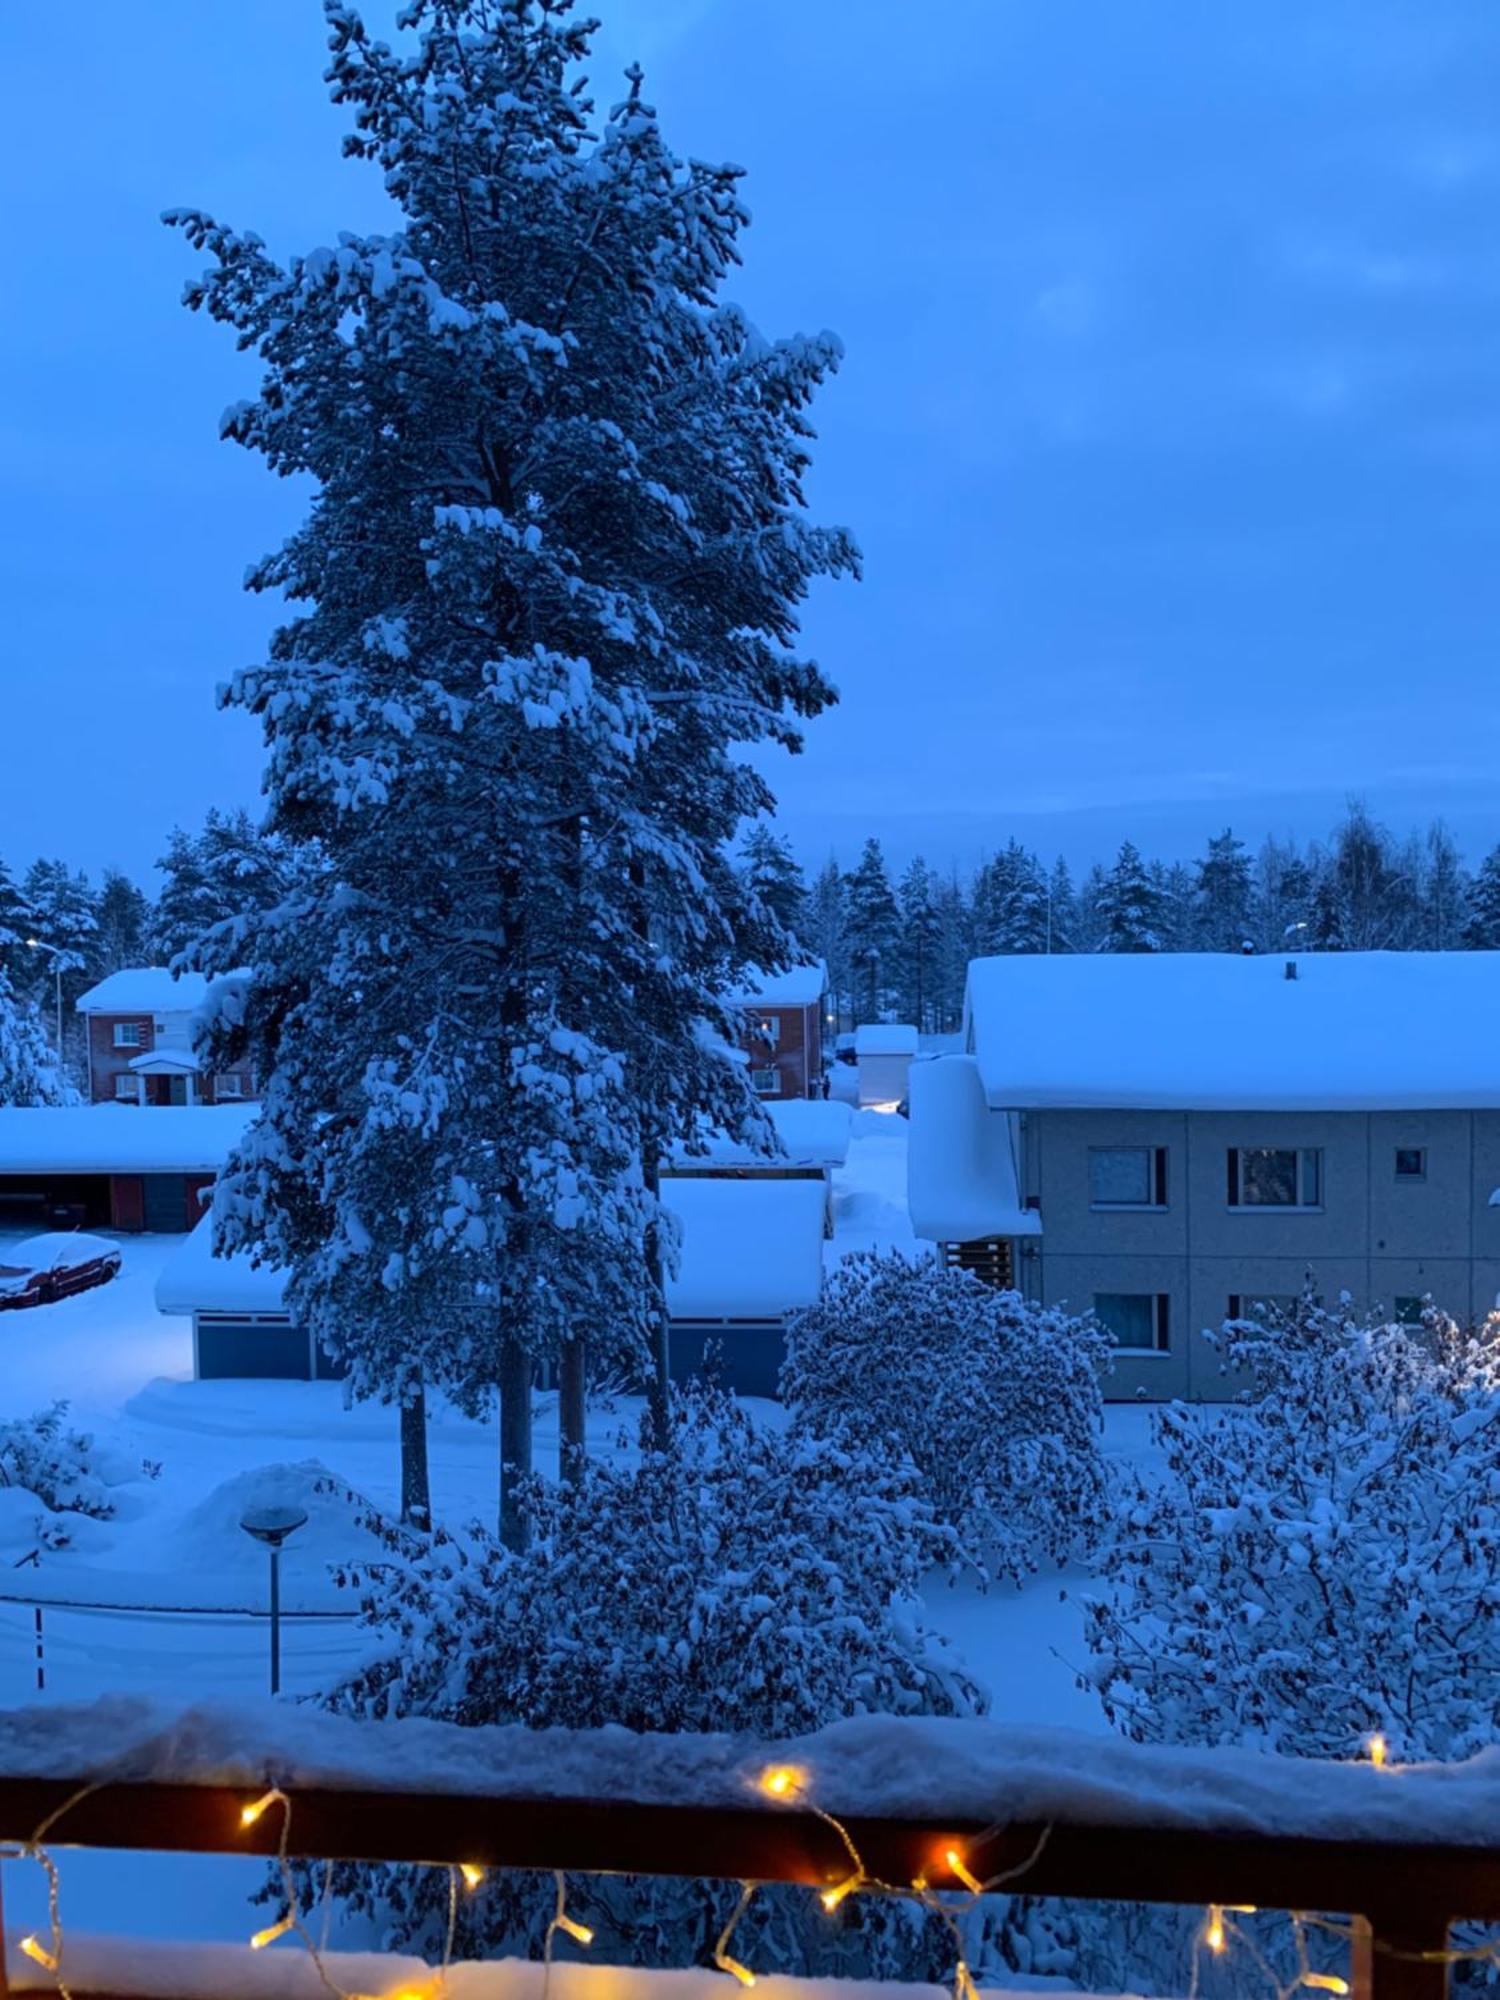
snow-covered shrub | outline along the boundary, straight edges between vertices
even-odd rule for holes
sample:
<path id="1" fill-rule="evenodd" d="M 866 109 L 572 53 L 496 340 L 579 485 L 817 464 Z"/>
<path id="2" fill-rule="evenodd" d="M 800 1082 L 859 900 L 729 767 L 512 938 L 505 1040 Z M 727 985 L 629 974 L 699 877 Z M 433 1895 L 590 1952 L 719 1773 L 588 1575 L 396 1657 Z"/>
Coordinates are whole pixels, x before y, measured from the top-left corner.
<path id="1" fill-rule="evenodd" d="M 729 1398 L 698 1388 L 677 1401 L 674 1448 L 625 1465 L 591 1461 L 579 1486 L 530 1485 L 531 1548 L 518 1556 L 480 1528 L 422 1543 L 386 1527 L 389 1562 L 362 1565 L 372 1657 L 325 1701 L 334 1710 L 362 1716 L 421 1714 L 474 1725 L 492 1722 L 789 1736 L 858 1712 L 958 1715 L 982 1712 L 986 1698 L 913 1614 L 918 1580 L 953 1542 L 913 1492 L 911 1471 L 817 1438 L 757 1430 Z M 760 1938 L 767 1962 L 794 1967 L 812 1954 L 822 1970 L 858 1970 L 886 1950 L 890 1963 L 941 1977 L 951 1972 L 951 1938 L 926 1935 L 928 1920 L 908 1907 L 863 1905 L 834 1925 L 807 1891 L 764 1890 L 740 1936 L 749 1952 Z M 574 1890 L 612 1961 L 679 1964 L 705 1959 L 738 1894 L 734 1884 L 594 1878 Z M 348 1867 L 335 1871 L 334 1890 L 350 1909 L 377 1922 L 384 1946 L 439 1944 L 448 1909 L 443 1871 Z M 460 1905 L 459 1951 L 525 1953 L 537 1949 L 552 1909 L 551 1879 L 495 1875 Z"/>
<path id="2" fill-rule="evenodd" d="M 98 1520 L 111 1519 L 117 1510 L 112 1488 L 135 1473 L 90 1434 L 66 1427 L 67 1402 L 59 1401 L 32 1416 L 0 1423 L 0 1487 L 31 1496 L 40 1504 L 36 1530 L 41 1545 L 54 1548 L 67 1547 L 70 1538 L 65 1523 L 49 1520 L 47 1516 L 74 1514 Z"/>
<path id="3" fill-rule="evenodd" d="M 1500 1704 L 1500 1321 L 1468 1333 L 1432 1311 L 1415 1327 L 1372 1324 L 1317 1305 L 1309 1291 L 1293 1312 L 1226 1326 L 1220 1340 L 1228 1360 L 1250 1378 L 1243 1402 L 1224 1408 L 1169 1406 L 1153 1419 L 1166 1476 L 1142 1480 L 1120 1505 L 1117 1524 L 1098 1564 L 1103 1590 L 1086 1612 L 1094 1682 L 1112 1721 L 1135 1739 L 1188 1743 L 1250 1743 L 1294 1755 L 1354 1756 L 1369 1733 L 1384 1734 L 1394 1758 L 1456 1759 L 1491 1741 Z"/>
<path id="4" fill-rule="evenodd" d="M 868 1443 L 883 1442 L 911 1460 L 938 1519 L 955 1529 L 964 1553 L 993 1573 L 1018 1577 L 1046 1561 L 1063 1561 L 1092 1544 L 1104 1518 L 1107 1484 L 1103 1454 L 1100 1376 L 1108 1356 L 1108 1339 L 1092 1322 L 987 1286 L 970 1275 L 927 1260 L 870 1252 L 850 1256 L 833 1271 L 821 1302 L 793 1316 L 781 1386 L 799 1432 L 848 1435 Z"/>
<path id="5" fill-rule="evenodd" d="M 50 1045 L 36 1010 L 18 1000 L 4 967 L 0 965 L 0 1106 L 58 1106 L 78 1103 L 78 1093 L 68 1077 L 63 1063 Z"/>

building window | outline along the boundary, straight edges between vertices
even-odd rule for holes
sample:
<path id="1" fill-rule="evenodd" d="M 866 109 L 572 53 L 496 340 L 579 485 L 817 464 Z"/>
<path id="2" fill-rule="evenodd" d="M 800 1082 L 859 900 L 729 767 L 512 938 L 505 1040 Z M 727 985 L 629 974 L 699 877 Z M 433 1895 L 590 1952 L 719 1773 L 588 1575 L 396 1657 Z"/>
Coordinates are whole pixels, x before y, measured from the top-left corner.
<path id="1" fill-rule="evenodd" d="M 1090 1193 L 1091 1205 L 1098 1208 L 1157 1209 L 1167 1206 L 1167 1148 L 1142 1146 L 1118 1148 L 1091 1148 L 1089 1155 Z"/>
<path id="2" fill-rule="evenodd" d="M 1320 1149 L 1238 1148 L 1228 1152 L 1228 1203 L 1230 1207 L 1272 1207 L 1314 1209 L 1322 1206 L 1322 1158 Z"/>
<path id="3" fill-rule="evenodd" d="M 1094 1294 L 1093 1312 L 1100 1323 L 1113 1337 L 1119 1350 L 1134 1352 L 1166 1352 L 1169 1348 L 1169 1296 L 1159 1294 Z"/>
<path id="4" fill-rule="evenodd" d="M 756 1014 L 749 1018 L 749 1038 L 760 1042 L 766 1046 L 773 1047 L 779 1043 L 781 1028 L 781 1017 L 776 1014 Z"/>
<path id="5" fill-rule="evenodd" d="M 1396 1324 L 1410 1327 L 1421 1326 L 1426 1300 L 1422 1296 L 1397 1296 L 1394 1300 L 1394 1312 Z"/>
<path id="6" fill-rule="evenodd" d="M 779 1094 L 781 1084 L 780 1073 L 775 1067 L 750 1070 L 750 1080 L 753 1091 L 762 1096 Z"/>
<path id="7" fill-rule="evenodd" d="M 1394 1158 L 1395 1178 L 1400 1181 L 1417 1181 L 1426 1179 L 1426 1148 L 1396 1148 Z"/>
<path id="8" fill-rule="evenodd" d="M 132 1073 L 127 1072 L 116 1075 L 114 1082 L 114 1092 L 116 1099 L 137 1103 L 139 1094 L 137 1080 Z"/>
<path id="9" fill-rule="evenodd" d="M 1284 1320 L 1293 1320 L 1302 1302 L 1302 1294 L 1230 1294 L 1227 1300 L 1227 1320 L 1277 1324 Z M 1314 1307 L 1322 1307 L 1322 1295 L 1315 1295 L 1311 1302 Z"/>
<path id="10" fill-rule="evenodd" d="M 133 1021 L 117 1021 L 113 1027 L 113 1045 L 117 1048 L 137 1048 L 141 1046 L 142 1040 L 141 1023 Z"/>
<path id="11" fill-rule="evenodd" d="M 214 1077 L 214 1093 L 216 1100 L 242 1099 L 244 1093 L 242 1079 L 238 1074 L 231 1073 Z"/>

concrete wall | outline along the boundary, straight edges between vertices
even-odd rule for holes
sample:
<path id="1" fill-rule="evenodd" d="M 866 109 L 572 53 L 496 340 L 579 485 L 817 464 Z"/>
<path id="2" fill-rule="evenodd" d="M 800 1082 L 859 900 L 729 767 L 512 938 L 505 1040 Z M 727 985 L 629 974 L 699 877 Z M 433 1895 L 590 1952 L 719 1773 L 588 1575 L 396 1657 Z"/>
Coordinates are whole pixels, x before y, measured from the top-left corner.
<path id="1" fill-rule="evenodd" d="M 1085 1310 L 1098 1292 L 1163 1293 L 1169 1300 L 1170 1338 L 1165 1354 L 1119 1354 L 1108 1393 L 1115 1398 L 1223 1395 L 1230 1386 L 1200 1330 L 1223 1322 L 1231 1295 L 1246 1299 L 1297 1293 L 1311 1270 L 1318 1292 L 1331 1299 L 1346 1289 L 1359 1307 L 1429 1294 L 1458 1317 L 1482 1316 L 1500 1296 L 1500 1208 L 1489 1207 L 1489 1194 L 1500 1186 L 1500 1112 L 1360 1113 L 1169 1113 L 1114 1111 L 1031 1111 L 1021 1117 L 1023 1193 L 1039 1197 L 1045 1235 L 1021 1249 L 1020 1284 L 1031 1296 Z M 1226 1156 L 1235 1147 L 1318 1148 L 1322 1155 L 1322 1205 L 1306 1212 L 1229 1206 Z M 1167 1152 L 1167 1203 L 1147 1212 L 1100 1209 L 1091 1204 L 1089 1153 L 1094 1146 L 1163 1146 Z M 1396 1149 L 1424 1149 L 1427 1169 L 1421 1180 L 1396 1179 Z"/>

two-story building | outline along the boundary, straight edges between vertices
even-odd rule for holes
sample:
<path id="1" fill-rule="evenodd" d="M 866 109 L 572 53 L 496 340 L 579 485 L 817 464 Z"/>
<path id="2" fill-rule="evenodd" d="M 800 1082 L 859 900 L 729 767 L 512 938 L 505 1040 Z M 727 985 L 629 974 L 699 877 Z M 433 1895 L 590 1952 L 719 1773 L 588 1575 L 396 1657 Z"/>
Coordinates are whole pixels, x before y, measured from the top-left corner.
<path id="1" fill-rule="evenodd" d="M 1118 1342 L 1112 1397 L 1216 1396 L 1228 1385 L 1203 1330 L 1295 1297 L 1311 1272 L 1317 1292 L 1412 1318 L 1427 1295 L 1459 1318 L 1483 1317 L 1500 1293 L 1500 953 L 1351 953 L 1266 957 L 1198 954 L 993 957 L 970 965 L 963 1054 L 912 1065 L 910 1191 L 914 1227 L 951 1257 L 1044 1302 L 1094 1310 Z"/>
<path id="2" fill-rule="evenodd" d="M 147 1106 L 239 1103 L 255 1098 L 254 1076 L 247 1065 L 215 1075 L 203 1075 L 193 1046 L 192 1019 L 205 998 L 208 983 L 202 974 L 186 973 L 176 977 L 165 968 L 145 967 L 118 970 L 82 994 L 76 1004 L 87 1025 L 90 1101 Z"/>
<path id="3" fill-rule="evenodd" d="M 828 982 L 825 964 L 817 961 L 794 965 L 781 973 L 765 975 L 729 997 L 726 1004 L 741 1015 L 744 1025 L 740 1048 L 747 1061 L 750 1084 L 758 1096 L 770 1099 L 807 1099 L 823 1095 L 823 1015 Z"/>

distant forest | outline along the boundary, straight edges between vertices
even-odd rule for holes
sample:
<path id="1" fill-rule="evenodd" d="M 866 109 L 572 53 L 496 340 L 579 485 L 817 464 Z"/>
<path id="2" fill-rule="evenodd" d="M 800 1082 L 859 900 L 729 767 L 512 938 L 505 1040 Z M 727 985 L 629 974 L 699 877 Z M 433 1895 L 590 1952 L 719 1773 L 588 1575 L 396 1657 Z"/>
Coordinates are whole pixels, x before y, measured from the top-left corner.
<path id="1" fill-rule="evenodd" d="M 1151 860 L 1127 838 L 1110 864 L 1096 864 L 1079 880 L 1012 840 L 968 875 L 933 870 L 919 857 L 894 881 L 874 836 L 848 871 L 832 859 L 810 874 L 772 824 L 755 827 L 741 849 L 740 868 L 803 949 L 825 959 L 842 1024 L 885 1018 L 914 1021 L 927 1033 L 959 1026 L 966 965 L 974 955 L 1022 952 L 1235 951 L 1500 948 L 1500 845 L 1471 873 L 1441 821 L 1400 842 L 1355 802 L 1327 839 L 1302 846 L 1269 838 L 1254 854 L 1227 828 L 1191 863 Z M 296 883 L 289 851 L 243 812 L 212 813 L 199 834 L 173 830 L 160 860 L 162 888 L 154 898 L 120 871 L 108 870 L 97 884 L 59 860 L 36 860 L 18 876 L 0 856 L 0 972 L 50 1027 L 60 997 L 70 1056 L 79 1055 L 72 1003 L 88 985 L 123 965 L 168 963 L 213 925 L 279 903 Z"/>
<path id="2" fill-rule="evenodd" d="M 786 841 L 770 827 L 757 828 L 744 845 L 741 865 L 803 947 L 826 960 L 841 1025 L 876 1019 L 910 1020 L 926 1032 L 949 1032 L 960 1024 L 966 965 L 974 956 L 1014 953 L 1336 950 L 1455 950 L 1500 948 L 1500 845 L 1471 874 L 1442 821 L 1400 842 L 1355 801 L 1327 839 L 1303 845 L 1269 839 L 1254 853 L 1226 828 L 1194 863 L 1150 860 L 1127 838 L 1110 864 L 1098 863 L 1076 882 L 1063 861 L 1050 866 L 1013 839 L 968 876 L 934 871 L 919 857 L 893 881 L 877 837 L 866 840 L 856 867 L 845 872 L 831 858 L 810 880 Z"/>

